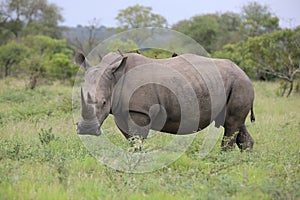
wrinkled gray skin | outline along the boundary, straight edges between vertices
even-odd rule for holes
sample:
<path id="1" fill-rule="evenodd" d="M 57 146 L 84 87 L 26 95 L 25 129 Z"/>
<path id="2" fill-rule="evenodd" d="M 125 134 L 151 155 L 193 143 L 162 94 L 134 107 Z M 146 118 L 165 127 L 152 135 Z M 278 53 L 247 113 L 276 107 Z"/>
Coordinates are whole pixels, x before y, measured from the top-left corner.
<path id="1" fill-rule="evenodd" d="M 78 134 L 101 135 L 100 127 L 109 114 L 113 114 L 116 124 L 127 139 L 136 134 L 146 139 L 150 128 L 151 129 L 173 134 L 190 134 L 205 128 L 214 120 L 216 127 L 223 126 L 225 131 L 222 143 L 222 149 L 226 150 L 233 149 L 235 142 L 241 150 L 252 148 L 254 143 L 252 138 L 245 126 L 245 118 L 251 110 L 251 121 L 254 121 L 253 107 L 254 93 L 251 82 L 247 76 L 242 70 L 229 60 L 217 59 L 211 59 L 191 54 L 182 55 L 167 59 L 150 59 L 138 54 L 132 53 L 121 55 L 113 53 L 107 54 L 102 60 L 99 65 L 92 67 L 81 53 L 77 53 L 75 57 L 76 63 L 85 70 L 85 82 L 81 92 L 82 112 L 82 119 L 78 124 Z M 169 89 L 162 84 L 145 84 L 137 89 L 132 93 L 128 89 L 133 81 L 132 77 L 128 76 L 124 76 L 131 70 L 146 64 L 152 64 L 160 70 L 165 69 L 158 73 L 153 73 L 157 70 L 147 71 L 147 77 L 155 76 L 154 81 L 161 80 L 165 80 L 166 84 L 173 84 L 175 89 Z M 183 76 L 184 81 L 179 78 L 173 79 L 172 75 L 168 75 L 173 69 Z M 190 91 L 184 88 L 187 79 L 189 83 L 189 87 L 192 87 L 194 94 L 188 95 L 184 92 Z M 185 115 L 187 119 L 184 126 L 180 127 L 184 111 L 196 116 Z M 146 71 L 140 70 L 140 75 L 138 70 L 134 80 L 145 77 Z M 182 94 L 182 99 L 187 102 L 179 103 L 178 95 Z M 196 97 L 192 103 L 189 97 L 194 95 Z M 214 68 L 207 68 L 206 65 L 214 64 Z M 125 102 L 130 94 L 129 103 Z M 193 119 L 197 119 L 196 127 Z M 185 109 L 183 111 L 180 106 Z"/>

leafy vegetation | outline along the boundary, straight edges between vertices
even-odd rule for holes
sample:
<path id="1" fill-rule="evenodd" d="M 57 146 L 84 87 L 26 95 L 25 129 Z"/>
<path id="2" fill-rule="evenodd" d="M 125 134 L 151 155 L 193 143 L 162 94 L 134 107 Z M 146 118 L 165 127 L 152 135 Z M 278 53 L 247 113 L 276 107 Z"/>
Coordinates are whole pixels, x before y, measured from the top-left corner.
<path id="1" fill-rule="evenodd" d="M 256 97 L 254 106 L 257 119 L 255 123 L 246 122 L 255 140 L 254 151 L 241 153 L 237 148 L 231 152 L 220 152 L 220 140 L 210 154 L 203 158 L 198 157 L 202 142 L 202 132 L 198 133 L 192 144 L 180 158 L 170 165 L 151 173 L 139 174 L 127 174 L 107 167 L 98 162 L 88 151 L 76 134 L 72 119 L 71 106 L 71 100 L 72 88 L 64 85 L 43 85 L 35 90 L 24 90 L 20 80 L 11 79 L 10 82 L 0 81 L 0 180 L 0 196 L 4 199 L 83 199 L 171 199 L 296 199 L 300 197 L 299 188 L 300 184 L 299 153 L 299 140 L 300 134 L 299 112 L 300 102 L 297 94 L 287 99 L 276 96 L 275 92 L 278 88 L 271 82 L 254 82 Z M 110 117 L 103 126 L 111 141 L 120 145 L 126 141 L 117 130 L 112 119 Z M 155 145 L 155 136 L 149 140 Z"/>
<path id="2" fill-rule="evenodd" d="M 242 40 L 246 40 L 250 37 L 258 36 L 264 34 L 273 32 L 279 29 L 279 19 L 271 13 L 270 8 L 262 5 L 256 2 L 250 2 L 248 5 L 244 5 L 240 13 L 234 13 L 230 12 L 210 14 L 200 15 L 194 16 L 187 20 L 183 20 L 173 25 L 173 29 L 183 33 L 191 37 L 204 47 L 210 54 L 218 50 L 221 50 L 224 45 L 231 43 L 236 43 Z"/>
<path id="3" fill-rule="evenodd" d="M 56 4 L 50 3 L 46 0 L 26 0 L 22 1 L 16 0 L 6 0 L 0 2 L 0 22 L 1 26 L 0 39 L 0 77 L 19 76 L 29 78 L 29 80 L 27 84 L 29 88 L 33 89 L 36 87 L 38 78 L 43 77 L 63 79 L 70 78 L 75 74 L 70 61 L 73 54 L 73 50 L 69 46 L 65 40 L 61 38 L 61 32 L 62 28 L 57 25 L 64 20 L 60 12 L 61 10 Z"/>
<path id="4" fill-rule="evenodd" d="M 28 82 L 29 88 L 34 89 L 37 83 L 37 79 L 42 77 L 46 77 L 49 79 L 53 78 L 60 79 L 70 79 L 75 73 L 77 68 L 71 63 L 71 59 L 73 55 L 73 51 L 69 48 L 66 41 L 64 40 L 53 39 L 49 37 L 45 36 L 27 36 L 23 38 L 16 41 L 12 41 L 0 47 L 0 73 L 2 69 L 4 72 L 4 76 L 26 74 L 30 78 Z"/>
<path id="5" fill-rule="evenodd" d="M 299 62 L 300 56 L 300 28 L 294 30 L 286 29 L 281 31 L 277 31 L 272 33 L 250 38 L 246 41 L 242 41 L 236 44 L 229 44 L 224 46 L 222 50 L 215 52 L 213 56 L 221 58 L 227 58 L 232 60 L 246 72 L 252 79 L 256 77 L 263 80 L 272 79 L 276 77 L 283 80 L 285 84 L 282 84 L 283 89 L 281 96 L 285 95 L 289 96 L 293 90 L 294 82 L 300 70 Z M 287 84 L 290 84 L 289 90 L 287 90 Z"/>
<path id="6" fill-rule="evenodd" d="M 121 10 L 115 19 L 119 22 L 119 26 L 121 30 L 126 30 L 134 28 L 155 27 L 167 27 L 167 20 L 162 16 L 161 15 L 152 13 L 152 8 L 150 7 L 141 6 L 137 4 L 137 5 L 129 7 L 125 9 Z"/>
<path id="7" fill-rule="evenodd" d="M 0 22 L 1 26 L 0 39 L 0 45 L 12 39 L 17 38 L 28 35 L 43 35 L 51 37 L 57 38 L 61 37 L 61 32 L 58 23 L 63 21 L 63 18 L 60 12 L 62 10 L 56 4 L 50 3 L 46 0 L 21 0 L 6 0 L 0 2 Z"/>
<path id="8" fill-rule="evenodd" d="M 1 65 L 0 66 L 4 72 L 4 77 L 8 77 L 12 71 L 16 71 L 19 69 L 13 69 L 13 67 L 19 66 L 25 56 L 26 57 L 27 53 L 29 50 L 26 46 L 22 45 L 21 45 L 15 41 L 12 41 L 0 47 L 0 61 Z"/>
<path id="9" fill-rule="evenodd" d="M 267 33 L 270 33 L 279 30 L 279 18 L 273 14 L 268 6 L 259 4 L 258 2 L 253 1 L 248 4 L 243 6 L 241 12 L 241 28 L 240 26 L 241 32 L 245 38 L 257 36 Z"/>

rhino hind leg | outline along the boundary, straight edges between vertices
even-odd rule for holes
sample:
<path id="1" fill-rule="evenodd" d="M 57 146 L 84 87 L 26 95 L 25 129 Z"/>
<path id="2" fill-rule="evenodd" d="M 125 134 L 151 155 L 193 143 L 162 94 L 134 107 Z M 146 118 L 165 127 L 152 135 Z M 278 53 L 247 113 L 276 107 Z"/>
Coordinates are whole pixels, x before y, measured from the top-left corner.
<path id="1" fill-rule="evenodd" d="M 221 145 L 221 149 L 224 151 L 228 151 L 234 149 L 234 146 L 236 142 L 237 134 L 238 136 L 237 130 L 238 130 L 237 128 L 225 126 L 225 130 Z"/>
<path id="2" fill-rule="evenodd" d="M 235 144 L 237 144 L 240 150 L 251 149 L 252 149 L 254 142 L 253 138 L 252 138 L 247 129 L 244 123 L 247 115 L 249 111 L 248 110 L 244 108 L 244 110 L 241 109 L 240 112 L 235 112 L 235 113 L 228 116 L 227 114 L 224 126 L 225 130 L 224 135 L 221 146 L 223 151 L 224 150 L 229 150 L 233 149 Z"/>
<path id="3" fill-rule="evenodd" d="M 254 141 L 252 137 L 249 133 L 245 125 L 244 125 L 239 128 L 239 132 L 236 139 L 236 143 L 240 149 L 242 151 L 248 149 L 252 149 L 254 144 Z"/>
<path id="4" fill-rule="evenodd" d="M 242 137 L 248 133 L 244 124 L 245 122 L 246 117 L 250 109 L 251 108 L 246 106 L 240 103 L 237 98 L 229 102 L 227 106 L 225 121 L 224 126 L 225 131 L 224 134 L 221 147 L 222 147 L 222 150 L 230 150 L 234 149 L 236 142 L 237 144 L 237 139 L 240 143 L 238 144 L 245 143 L 245 141 L 246 137 Z"/>
<path id="5" fill-rule="evenodd" d="M 253 91 L 252 86 L 250 87 L 249 83 L 244 81 L 240 81 L 233 85 L 232 91 L 227 103 L 226 110 L 226 114 L 224 126 L 225 129 L 224 136 L 222 143 L 222 150 L 229 150 L 234 148 L 235 144 L 242 150 L 253 147 L 254 142 L 251 136 L 247 130 L 245 125 L 245 121 L 248 114 L 251 111 L 253 103 Z"/>
<path id="6" fill-rule="evenodd" d="M 254 144 L 254 141 L 252 137 L 249 133 L 244 124 L 241 127 L 237 128 L 231 128 L 225 127 L 225 131 L 224 136 L 222 142 L 222 150 L 228 151 L 233 149 L 235 144 L 235 142 L 241 151 L 248 149 L 252 149 Z"/>

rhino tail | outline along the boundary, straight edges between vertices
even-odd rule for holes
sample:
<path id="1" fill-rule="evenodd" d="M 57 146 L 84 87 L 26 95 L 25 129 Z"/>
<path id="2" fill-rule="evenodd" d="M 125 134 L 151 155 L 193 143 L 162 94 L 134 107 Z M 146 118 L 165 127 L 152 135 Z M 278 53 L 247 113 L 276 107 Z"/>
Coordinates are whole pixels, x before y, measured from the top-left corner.
<path id="1" fill-rule="evenodd" d="M 253 105 L 251 108 L 251 112 L 250 116 L 251 122 L 254 122 L 255 121 L 255 117 L 253 109 Z"/>

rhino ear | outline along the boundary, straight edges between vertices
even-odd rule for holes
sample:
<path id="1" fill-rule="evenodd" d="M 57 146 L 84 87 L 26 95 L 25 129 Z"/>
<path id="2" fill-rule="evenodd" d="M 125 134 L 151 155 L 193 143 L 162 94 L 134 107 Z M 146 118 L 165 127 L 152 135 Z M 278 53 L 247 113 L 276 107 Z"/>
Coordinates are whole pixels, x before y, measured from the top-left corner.
<path id="1" fill-rule="evenodd" d="M 123 69 L 124 69 L 126 65 L 127 57 L 121 57 L 123 58 L 119 61 L 113 64 L 113 66 L 111 68 L 111 73 L 117 80 L 121 77 L 123 73 Z"/>
<path id="2" fill-rule="evenodd" d="M 92 66 L 88 63 L 88 62 L 86 58 L 82 53 L 76 52 L 75 55 L 75 61 L 77 65 L 86 71 L 87 70 Z"/>

